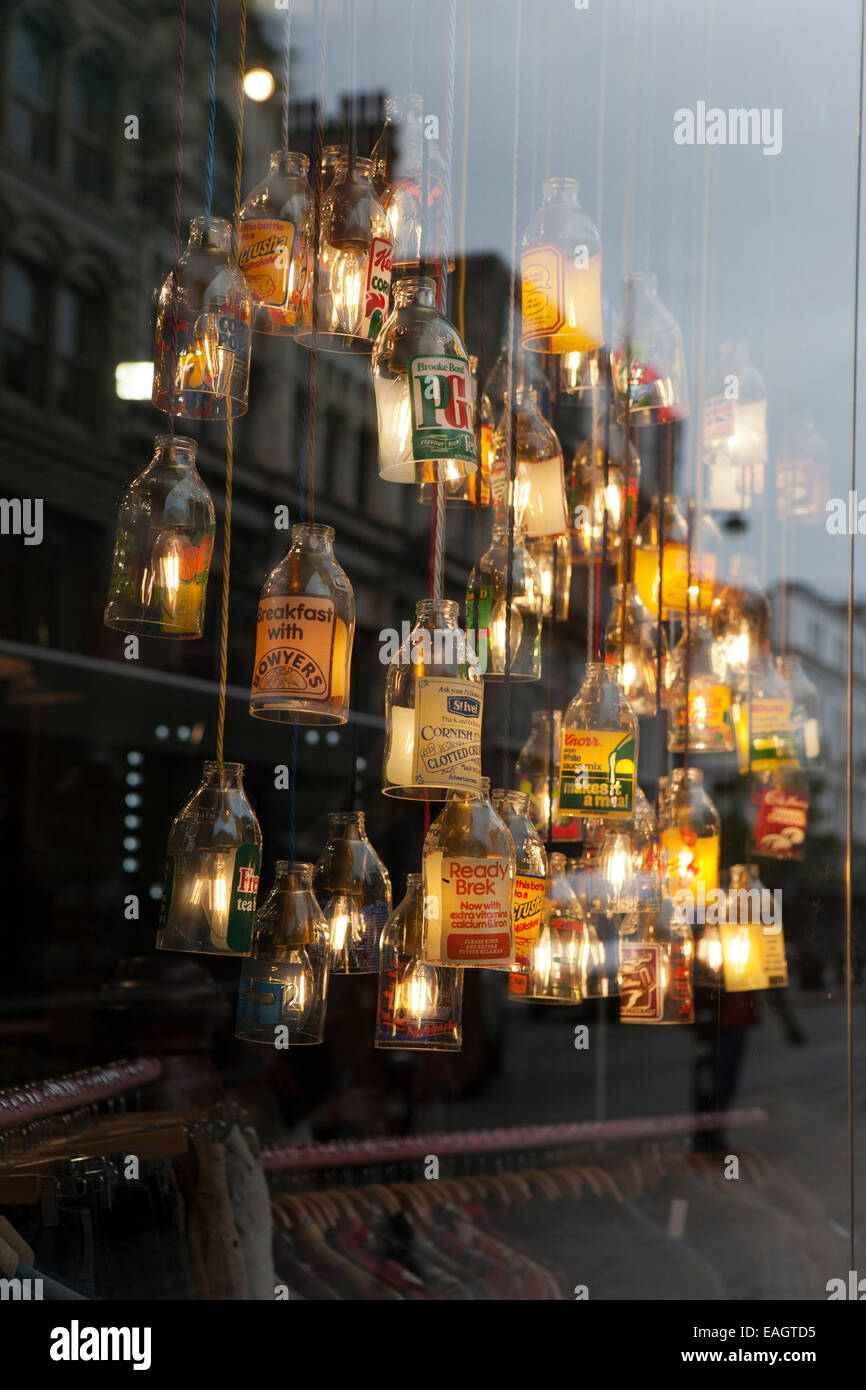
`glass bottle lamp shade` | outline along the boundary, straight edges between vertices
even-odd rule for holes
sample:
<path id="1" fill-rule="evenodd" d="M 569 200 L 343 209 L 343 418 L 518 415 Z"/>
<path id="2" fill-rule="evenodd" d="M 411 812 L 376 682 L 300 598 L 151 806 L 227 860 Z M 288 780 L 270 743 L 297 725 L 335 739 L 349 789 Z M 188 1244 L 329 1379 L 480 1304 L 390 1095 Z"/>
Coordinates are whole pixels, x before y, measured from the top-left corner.
<path id="1" fill-rule="evenodd" d="M 322 1042 L 329 980 L 330 942 L 327 925 L 312 892 L 312 864 L 277 861 L 274 886 L 255 918 L 251 958 L 243 962 L 239 987 L 235 1034 L 240 1039 L 282 1047 Z"/>
<path id="2" fill-rule="evenodd" d="M 425 837 L 423 864 L 424 894 L 424 958 L 429 964 L 508 969 L 514 959 L 513 902 L 516 859 L 514 841 L 509 830 L 489 803 L 489 779 L 484 778 L 480 791 L 453 792 Z"/>
<path id="3" fill-rule="evenodd" d="M 249 711 L 255 717 L 296 724 L 343 724 L 348 718 L 350 667 L 355 624 L 355 599 L 351 583 L 333 554 L 334 529 L 325 525 L 301 523 L 292 527 L 289 551 L 264 582 L 258 606 L 256 646 Z"/>
<path id="4" fill-rule="evenodd" d="M 661 833 L 663 868 L 670 893 L 674 896 L 682 890 L 694 895 L 701 887 L 704 894 L 719 887 L 720 816 L 705 790 L 702 770 L 690 767 L 673 769 L 666 824 Z"/>
<path id="5" fill-rule="evenodd" d="M 585 931 L 586 924 L 580 903 L 567 877 L 565 856 L 554 852 L 550 857 L 538 932 L 530 946 L 525 968 L 522 973 L 513 972 L 508 979 L 510 995 L 531 1001 L 561 1004 L 576 1004 L 583 1000 L 587 942 Z"/>
<path id="6" fill-rule="evenodd" d="M 451 507 L 488 507 L 491 499 L 490 484 L 493 449 L 492 405 L 485 393 L 479 398 L 477 386 L 478 358 L 471 355 L 469 359 L 473 391 L 473 398 L 476 426 L 476 444 L 477 466 L 475 472 L 443 482 L 445 505 Z M 436 483 L 421 483 L 418 488 L 418 500 L 423 505 L 435 505 Z"/>
<path id="7" fill-rule="evenodd" d="M 374 974 L 378 968 L 379 937 L 392 908 L 390 878 L 386 868 L 367 837 L 363 812 L 329 813 L 329 832 L 327 845 L 315 868 L 314 883 L 318 901 L 328 924 L 332 951 L 332 972 L 342 974 Z"/>
<path id="8" fill-rule="evenodd" d="M 406 893 L 384 926 L 379 949 L 379 981 L 375 1044 L 376 1049 L 403 1048 L 426 1051 L 459 1051 L 462 1046 L 462 1008 L 463 968 L 429 964 L 423 957 L 424 902 L 422 874 L 408 874 Z"/>
<path id="9" fill-rule="evenodd" d="M 243 789 L 243 764 L 205 762 L 200 786 L 174 819 L 169 837 L 157 943 L 159 949 L 209 954 L 244 956 L 250 951 L 261 860 L 262 839 L 258 821 Z"/>
<path id="10" fill-rule="evenodd" d="M 422 262 L 439 266 L 447 262 L 448 271 L 454 268 L 453 251 L 446 245 L 445 220 L 446 178 L 438 141 L 426 130 L 422 95 L 412 93 L 385 98 L 386 125 L 383 144 L 388 146 L 387 171 L 388 186 L 384 194 L 389 228 L 394 244 L 394 262 L 403 270 L 419 267 Z"/>
<path id="11" fill-rule="evenodd" d="M 530 818 L 530 797 L 524 792 L 494 788 L 491 794 L 491 803 L 496 813 L 508 828 L 514 841 L 516 858 L 513 906 L 513 928 L 515 948 L 514 962 L 509 975 L 509 992 L 521 997 L 524 993 L 531 955 L 540 930 L 548 867 L 545 848 Z"/>
<path id="12" fill-rule="evenodd" d="M 108 627 L 144 635 L 183 638 L 200 638 L 203 629 L 206 589 L 214 541 L 215 517 L 213 501 L 195 466 L 196 442 L 179 436 L 157 435 L 153 459 L 125 490 L 118 513 L 113 563 L 104 620 Z"/>
<path id="13" fill-rule="evenodd" d="M 493 461 L 491 479 L 491 492 L 498 520 L 504 522 L 512 505 L 515 523 L 523 526 L 528 537 L 545 537 L 568 533 L 568 518 L 562 450 L 557 435 L 541 414 L 534 389 L 517 389 L 513 411 L 506 400 L 505 410 L 493 435 Z M 514 455 L 512 481 L 512 451 Z"/>
<path id="14" fill-rule="evenodd" d="M 714 638 L 724 658 L 733 683 L 739 685 L 746 681 L 753 663 L 769 649 L 771 618 L 770 603 L 759 584 L 756 558 L 746 555 L 736 555 L 732 557 L 728 581 L 717 593 L 710 615 Z"/>
<path id="15" fill-rule="evenodd" d="M 638 718 L 616 680 L 614 672 L 602 663 L 588 663 L 583 684 L 568 706 L 563 719 L 560 767 L 559 807 L 561 813 L 606 819 L 630 819 L 634 812 L 639 740 Z"/>
<path id="16" fill-rule="evenodd" d="M 568 533 L 556 536 L 542 537 L 527 542 L 527 549 L 538 567 L 541 580 L 542 602 L 542 617 L 553 617 L 558 621 L 567 622 L 569 614 L 572 570 L 571 543 Z"/>
<path id="17" fill-rule="evenodd" d="M 577 818 L 559 816 L 558 809 L 559 766 L 561 747 L 561 710 L 537 710 L 532 713 L 531 732 L 516 761 L 515 774 L 519 790 L 529 795 L 531 820 L 543 840 L 574 841 L 580 839 L 580 824 Z M 553 789 L 551 806 L 551 764 L 553 773 Z M 553 815 L 552 833 L 549 824 L 551 810 Z"/>
<path id="18" fill-rule="evenodd" d="M 668 662 L 665 701 L 670 713 L 668 747 L 671 752 L 695 753 L 728 752 L 734 750 L 734 733 L 730 678 L 723 651 L 713 639 L 708 618 L 699 617 L 686 629 L 672 651 Z"/>
<path id="19" fill-rule="evenodd" d="M 246 197 L 240 212 L 238 260 L 247 282 L 253 302 L 253 327 L 256 332 L 293 337 L 298 324 L 309 324 L 311 311 L 313 239 L 313 214 L 312 193 L 308 179 L 309 161 L 308 156 L 288 151 L 278 151 L 271 154 L 268 174 Z"/>
<path id="20" fill-rule="evenodd" d="M 816 768 L 821 762 L 821 722 L 820 718 L 821 702 L 817 688 L 802 669 L 802 663 L 799 656 L 779 656 L 776 663 L 779 674 L 787 686 L 793 701 L 792 720 L 797 731 L 801 765 Z"/>
<path id="21" fill-rule="evenodd" d="M 658 296 L 656 276 L 637 271 L 625 279 L 623 295 L 623 309 L 615 324 L 611 365 L 614 393 L 622 419 L 628 416 L 634 425 L 670 423 L 688 416 L 689 405 L 685 355 L 682 337 L 678 324 Z"/>
<path id="22" fill-rule="evenodd" d="M 659 664 L 658 626 L 636 593 L 633 584 L 611 586 L 611 611 L 605 637 L 605 663 L 611 667 L 622 690 L 637 715 L 654 715 L 657 709 L 658 670 Z M 661 670 L 664 683 L 667 658 L 667 641 L 663 626 L 661 632 Z"/>
<path id="23" fill-rule="evenodd" d="M 639 597 L 654 618 L 658 617 L 660 603 L 662 618 L 691 612 L 709 614 L 715 593 L 721 535 L 713 519 L 704 513 L 694 524 L 690 554 L 688 524 L 678 500 L 673 494 L 667 494 L 663 503 L 663 518 L 660 523 L 658 497 L 654 498 L 649 510 L 637 532 L 634 557 L 634 580 Z M 661 544 L 661 583 L 659 579 L 660 540 Z"/>
<path id="24" fill-rule="evenodd" d="M 635 535 L 641 468 L 640 457 L 632 442 L 625 457 L 624 430 L 613 423 L 610 428 L 607 476 L 605 481 L 604 454 L 597 441 L 584 440 L 577 446 L 566 479 L 566 490 L 576 558 L 583 562 L 601 559 L 604 554 L 610 564 L 620 561 L 624 531 L 630 540 Z"/>
<path id="25" fill-rule="evenodd" d="M 620 1021 L 624 1023 L 668 1024 L 688 1024 L 694 1021 L 693 972 L 694 964 L 694 943 L 691 925 L 681 922 L 670 897 L 665 895 L 622 918 L 620 930 Z"/>
<path id="26" fill-rule="evenodd" d="M 475 653 L 457 624 L 459 608 L 453 600 L 421 600 L 416 606 L 416 624 L 390 664 L 386 680 L 386 734 L 383 771 L 383 793 L 391 797 L 418 800 L 444 800 L 453 789 L 479 790 L 481 783 L 481 736 L 483 705 L 483 689 Z"/>
<path id="27" fill-rule="evenodd" d="M 251 341 L 252 301 L 247 282 L 232 254 L 232 231 L 230 223 L 222 219 L 195 218 L 191 221 L 189 243 L 176 268 L 163 283 L 157 304 L 153 404 L 161 410 L 186 418 L 221 420 L 246 413 Z"/>
<path id="28" fill-rule="evenodd" d="M 308 322 L 296 331 L 296 340 L 304 345 L 340 352 L 369 352 L 388 315 L 391 287 L 393 243 L 390 235 L 384 209 L 372 181 L 372 161 L 356 156 L 337 159 L 332 181 L 320 194 L 320 232 L 312 311 L 313 329 Z"/>
<path id="29" fill-rule="evenodd" d="M 389 481 L 405 483 L 452 482 L 477 470 L 473 386 L 468 352 L 455 328 L 436 310 L 434 278 L 408 275 L 394 286 L 393 309 L 373 347 L 372 368 L 378 423 L 379 476 Z"/>
<path id="30" fill-rule="evenodd" d="M 702 444 L 703 460 L 707 468 L 709 504 L 715 510 L 745 511 L 751 507 L 753 499 L 763 496 L 765 468 L 768 455 L 766 386 L 762 376 L 750 363 L 747 344 L 741 342 L 721 343 L 719 363 L 706 385 Z"/>
<path id="31" fill-rule="evenodd" d="M 542 577 L 534 560 L 526 547 L 523 527 L 515 525 L 511 542 L 511 592 L 509 597 L 508 570 L 508 528 L 501 524 L 495 524 L 492 543 L 470 575 L 466 591 L 466 626 L 473 637 L 483 678 L 489 681 L 502 681 L 507 673 L 512 681 L 540 680 L 541 670 L 541 618 L 543 606 Z"/>
<path id="32" fill-rule="evenodd" d="M 596 352 L 603 343 L 601 288 L 602 250 L 599 232 L 579 204 L 579 182 L 570 178 L 549 178 L 542 183 L 543 202 L 526 228 L 521 245 L 522 345 L 529 350 L 559 355 Z"/>

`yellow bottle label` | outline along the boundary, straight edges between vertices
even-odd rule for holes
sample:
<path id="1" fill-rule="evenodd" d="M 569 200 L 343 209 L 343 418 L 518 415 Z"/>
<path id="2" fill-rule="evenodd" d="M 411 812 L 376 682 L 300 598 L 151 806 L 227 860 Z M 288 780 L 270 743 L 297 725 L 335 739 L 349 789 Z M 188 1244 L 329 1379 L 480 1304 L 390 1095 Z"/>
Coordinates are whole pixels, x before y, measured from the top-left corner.
<path id="1" fill-rule="evenodd" d="M 694 890 L 699 882 L 703 884 L 706 891 L 718 888 L 720 840 L 718 835 L 698 837 L 687 831 L 669 828 L 662 831 L 662 843 L 671 894 L 683 889 Z"/>
<path id="2" fill-rule="evenodd" d="M 414 725 L 413 784 L 476 791 L 481 786 L 481 734 L 483 710 L 483 684 L 458 678 L 428 677 L 417 681 Z"/>
<path id="3" fill-rule="evenodd" d="M 524 345 L 560 354 L 596 350 L 603 341 L 601 314 L 601 254 L 586 258 L 583 247 L 575 247 L 573 257 L 569 258 L 561 248 L 546 244 L 523 250 L 521 257 L 521 271 Z"/>
<path id="4" fill-rule="evenodd" d="M 719 925 L 723 961 L 724 987 L 728 992 L 736 992 L 786 986 L 789 981 L 782 923 L 769 934 L 761 923 L 726 922 Z"/>
<path id="5" fill-rule="evenodd" d="M 734 714 L 734 726 L 740 771 L 753 770 L 769 770 L 782 766 L 799 766 L 796 733 L 792 719 L 793 701 L 787 698 L 758 696 L 750 700 L 746 697 L 738 700 Z"/>
<path id="6" fill-rule="evenodd" d="M 285 310 L 284 319 L 293 324 L 295 316 L 289 301 L 290 270 L 295 228 L 291 222 L 278 219 L 261 218 L 240 222 L 238 259 L 253 297 L 265 307 Z"/>
<path id="7" fill-rule="evenodd" d="M 453 856 L 436 849 L 424 857 L 425 925 L 424 957 L 428 962 L 464 966 L 507 966 L 513 958 L 512 908 L 513 892 L 513 866 L 507 859 Z"/>
<path id="8" fill-rule="evenodd" d="M 689 686 L 688 701 L 688 725 L 692 741 L 699 742 L 703 751 L 733 751 L 734 743 L 731 710 L 731 693 L 729 687 L 721 684 L 705 684 L 697 681 Z M 679 704 L 673 731 L 675 742 L 671 751 L 682 751 L 686 737 L 686 705 L 684 701 Z"/>
<path id="9" fill-rule="evenodd" d="M 515 966 L 524 970 L 529 967 L 531 951 L 539 933 L 544 900 L 545 882 L 544 878 L 526 875 L 518 875 L 515 880 L 513 914 L 515 953 Z"/>
<path id="10" fill-rule="evenodd" d="M 705 551 L 700 558 L 700 575 L 698 580 L 698 557 L 695 551 L 692 555 L 692 569 L 693 583 L 697 582 L 698 592 L 688 596 L 688 547 L 680 542 L 664 543 L 662 566 L 662 615 L 667 616 L 669 612 L 685 612 L 689 603 L 693 612 L 709 612 L 715 590 L 717 562 L 714 554 Z M 652 615 L 657 615 L 659 602 L 658 579 L 658 547 L 637 547 L 635 554 L 635 582 L 640 598 Z"/>
<path id="11" fill-rule="evenodd" d="M 635 739 L 633 734 L 606 730 L 565 730 L 562 737 L 559 809 L 564 812 L 614 818 L 630 816 L 633 809 L 636 772 L 635 765 Z"/>
<path id="12" fill-rule="evenodd" d="M 332 694 L 332 669 L 337 627 L 346 628 L 335 616 L 334 599 L 294 594 L 293 595 L 261 597 L 258 608 L 256 651 L 252 687 L 253 696 L 278 693 L 310 700 L 328 700 Z"/>

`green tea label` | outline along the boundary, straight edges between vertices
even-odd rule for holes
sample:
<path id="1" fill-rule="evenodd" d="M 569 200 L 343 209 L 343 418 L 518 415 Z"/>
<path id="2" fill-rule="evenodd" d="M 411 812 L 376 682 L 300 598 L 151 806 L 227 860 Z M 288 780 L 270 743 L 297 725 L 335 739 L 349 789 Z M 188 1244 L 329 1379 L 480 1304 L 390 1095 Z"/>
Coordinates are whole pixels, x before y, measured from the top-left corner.
<path id="1" fill-rule="evenodd" d="M 453 459 L 476 463 L 475 439 L 472 416 L 472 388 L 468 361 L 444 354 L 412 357 L 408 364 L 408 375 L 412 424 L 413 459 L 417 461 L 443 459 Z"/>
<path id="2" fill-rule="evenodd" d="M 562 737 L 559 810 L 571 813 L 615 818 L 631 816 L 633 809 L 636 770 L 635 765 L 635 739 L 633 734 L 606 730 L 565 730 Z"/>

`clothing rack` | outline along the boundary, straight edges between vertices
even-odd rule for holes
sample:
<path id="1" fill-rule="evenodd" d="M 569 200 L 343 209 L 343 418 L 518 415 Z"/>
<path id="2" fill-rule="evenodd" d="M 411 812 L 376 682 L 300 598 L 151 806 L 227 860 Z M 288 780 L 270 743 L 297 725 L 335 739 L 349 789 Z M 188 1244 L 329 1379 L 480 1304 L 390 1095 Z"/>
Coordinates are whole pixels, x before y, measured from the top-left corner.
<path id="1" fill-rule="evenodd" d="M 273 1147 L 262 1150 L 262 1164 L 266 1173 L 294 1172 L 423 1160 L 428 1154 L 444 1158 L 545 1149 L 572 1148 L 604 1142 L 659 1139 L 690 1135 L 703 1130 L 741 1128 L 765 1124 L 768 1116 L 762 1108 L 753 1107 L 728 1111 L 655 1117 L 645 1116 L 603 1121 L 490 1129 L 342 1141 L 293 1147 Z"/>
<path id="2" fill-rule="evenodd" d="M 69 1074 L 62 1077 L 20 1086 L 0 1092 L 0 1130 L 14 1129 L 58 1115 L 93 1106 L 103 1101 L 115 1098 L 159 1079 L 164 1068 L 158 1058 L 146 1057 L 133 1060 L 123 1060 Z"/>

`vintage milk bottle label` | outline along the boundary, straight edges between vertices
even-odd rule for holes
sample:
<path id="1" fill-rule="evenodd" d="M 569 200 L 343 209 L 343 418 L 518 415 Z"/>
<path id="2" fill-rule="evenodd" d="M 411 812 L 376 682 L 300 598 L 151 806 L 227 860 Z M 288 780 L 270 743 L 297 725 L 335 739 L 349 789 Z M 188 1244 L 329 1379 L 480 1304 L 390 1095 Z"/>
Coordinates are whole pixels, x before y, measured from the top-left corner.
<path id="1" fill-rule="evenodd" d="M 327 700 L 331 693 L 331 673 L 335 634 L 335 604 L 333 599 L 316 596 L 293 595 L 261 597 L 258 609 L 256 653 L 252 683 L 252 696 L 283 694 L 309 700 Z"/>
<path id="2" fill-rule="evenodd" d="M 428 355 L 412 357 L 408 364 L 413 456 L 415 461 L 434 459 L 454 459 L 472 463 L 476 461 L 475 439 L 472 416 L 472 384 L 469 365 L 465 359 L 444 355 Z"/>
<path id="3" fill-rule="evenodd" d="M 562 737 L 559 809 L 563 811 L 594 816 L 624 817 L 632 815 L 635 783 L 635 740 L 633 734 L 606 730 L 565 730 Z"/>
<path id="4" fill-rule="evenodd" d="M 523 340 L 526 344 L 554 335 L 565 326 L 566 318 L 564 310 L 566 262 L 564 253 L 557 247 L 550 245 L 540 245 L 523 251 L 521 257 L 522 308 L 523 314 Z"/>
<path id="5" fill-rule="evenodd" d="M 289 309 L 289 276 L 295 228 L 291 222 L 278 219 L 260 218 L 240 222 L 238 260 L 253 296 L 258 302 L 270 308 Z M 294 322 L 293 313 L 287 322 Z"/>
<path id="6" fill-rule="evenodd" d="M 515 881 L 513 907 L 514 940 L 515 952 L 514 962 L 516 966 L 526 970 L 529 966 L 532 948 L 538 936 L 544 900 L 545 878 L 527 875 L 517 875 Z"/>
<path id="7" fill-rule="evenodd" d="M 432 962 L 465 966 L 508 966 L 513 959 L 512 912 L 513 886 L 512 867 L 508 860 L 499 858 L 469 858 L 437 850 L 426 854 L 424 862 L 425 894 L 425 958 Z"/>
<path id="8" fill-rule="evenodd" d="M 442 787 L 458 790 L 479 790 L 481 783 L 481 735 L 483 704 L 483 685 L 458 678 L 430 677 L 418 679 L 415 708 L 413 778 L 414 784 Z"/>
<path id="9" fill-rule="evenodd" d="M 385 238 L 374 237 L 371 243 L 367 264 L 367 278 L 365 288 L 364 311 L 358 336 L 371 340 L 377 337 L 388 314 L 393 258 L 393 247 L 391 242 Z"/>

